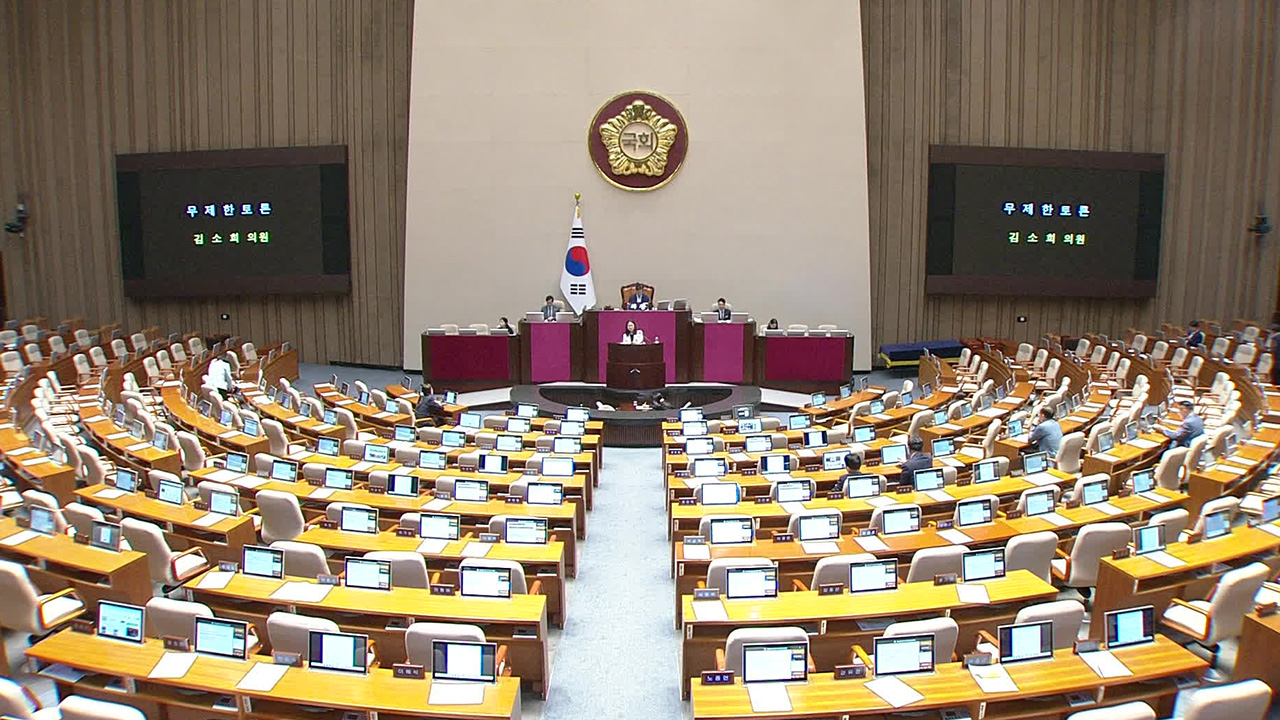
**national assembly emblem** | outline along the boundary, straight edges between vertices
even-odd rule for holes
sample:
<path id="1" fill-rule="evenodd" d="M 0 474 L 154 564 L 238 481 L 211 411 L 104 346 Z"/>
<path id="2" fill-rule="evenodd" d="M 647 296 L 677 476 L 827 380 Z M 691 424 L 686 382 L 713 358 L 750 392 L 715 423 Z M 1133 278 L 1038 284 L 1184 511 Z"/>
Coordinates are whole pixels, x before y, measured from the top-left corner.
<path id="1" fill-rule="evenodd" d="M 680 113 L 669 101 L 655 94 L 643 92 L 631 92 L 617 96 L 605 104 L 596 114 L 588 131 L 588 143 L 592 161 L 605 180 L 622 189 L 640 191 L 657 189 L 672 179 L 682 164 L 688 148 L 688 132 Z"/>

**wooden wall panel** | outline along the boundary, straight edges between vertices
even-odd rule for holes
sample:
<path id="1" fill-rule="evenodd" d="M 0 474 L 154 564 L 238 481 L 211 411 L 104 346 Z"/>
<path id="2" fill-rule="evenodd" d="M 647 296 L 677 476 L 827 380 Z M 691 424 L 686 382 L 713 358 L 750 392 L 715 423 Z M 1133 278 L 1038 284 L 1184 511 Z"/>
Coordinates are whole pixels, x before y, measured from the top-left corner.
<path id="1" fill-rule="evenodd" d="M 10 316 L 45 315 L 53 319 L 84 314 L 90 326 L 119 319 L 127 329 L 157 324 L 166 330 L 228 332 L 261 341 L 285 339 L 298 343 L 304 362 L 334 360 L 400 366 L 406 149 L 411 0 L 112 0 L 4 0 L 0 10 L 0 210 L 11 214 L 14 191 L 28 194 L 34 219 L 25 242 L 7 238 L 2 245 Z M 353 292 L 348 296 L 243 298 L 134 301 L 122 297 L 116 224 L 113 157 L 116 153 L 324 144 L 347 144 L 350 176 Z"/>
<path id="2" fill-rule="evenodd" d="M 1280 4 L 1271 1 L 1153 0 L 863 0 L 871 192 L 873 332 L 875 344 L 985 334 L 1032 340 L 1049 331 L 1118 333 L 1132 325 L 1155 328 L 1161 321 L 1197 317 L 1266 319 L 1272 314 L 1279 257 L 1276 234 L 1260 245 L 1245 231 L 1262 199 L 1274 216 L 1280 209 L 1280 159 L 1272 152 L 1280 139 L 1274 115 L 1280 108 L 1280 66 Z M 1165 213 L 1159 294 L 1153 300 L 1048 299 L 929 296 L 923 293 L 928 144 L 966 144 L 1165 153 L 1167 163 Z"/>

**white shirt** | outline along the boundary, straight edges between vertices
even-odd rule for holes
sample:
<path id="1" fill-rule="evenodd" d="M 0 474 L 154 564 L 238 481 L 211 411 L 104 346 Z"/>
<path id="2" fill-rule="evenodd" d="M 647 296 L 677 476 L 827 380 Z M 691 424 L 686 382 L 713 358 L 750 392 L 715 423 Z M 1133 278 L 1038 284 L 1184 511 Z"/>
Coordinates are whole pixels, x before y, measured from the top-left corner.
<path id="1" fill-rule="evenodd" d="M 205 383 L 215 388 L 222 390 L 230 390 L 233 382 L 230 364 L 220 356 L 210 361 L 207 373 L 204 379 Z"/>
<path id="2" fill-rule="evenodd" d="M 637 328 L 633 336 L 626 334 L 625 330 L 619 343 L 625 345 L 637 345 L 644 344 L 645 340 L 643 332 L 641 329 Z"/>

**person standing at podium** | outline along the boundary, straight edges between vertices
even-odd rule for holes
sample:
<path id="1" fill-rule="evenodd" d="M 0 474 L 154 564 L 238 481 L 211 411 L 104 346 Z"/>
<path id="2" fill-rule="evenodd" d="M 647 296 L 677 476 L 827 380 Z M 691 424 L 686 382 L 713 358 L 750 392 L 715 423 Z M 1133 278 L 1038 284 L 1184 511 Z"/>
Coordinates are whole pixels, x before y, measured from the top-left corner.
<path id="1" fill-rule="evenodd" d="M 634 321 L 628 320 L 621 338 L 620 343 L 624 345 L 640 345 L 644 344 L 645 340 L 643 331 L 637 327 Z"/>

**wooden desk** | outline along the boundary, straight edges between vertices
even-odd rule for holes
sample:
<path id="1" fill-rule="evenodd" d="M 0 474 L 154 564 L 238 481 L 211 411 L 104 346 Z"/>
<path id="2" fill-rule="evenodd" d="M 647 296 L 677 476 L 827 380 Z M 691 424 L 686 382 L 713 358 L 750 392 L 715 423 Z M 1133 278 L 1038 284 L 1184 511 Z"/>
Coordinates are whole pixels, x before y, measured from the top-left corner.
<path id="1" fill-rule="evenodd" d="M 136 469 L 143 474 L 153 469 L 180 475 L 182 468 L 181 455 L 177 448 L 160 451 L 149 442 L 133 438 L 124 427 L 118 425 L 104 414 L 103 408 L 93 398 L 78 405 L 80 424 L 89 431 L 98 447 L 102 448 L 110 460 L 117 464 Z"/>
<path id="2" fill-rule="evenodd" d="M 1163 453 L 1171 444 L 1169 439 L 1160 433 L 1144 433 L 1139 435 L 1139 439 L 1155 445 L 1151 447 L 1142 447 L 1141 444 L 1119 443 L 1106 453 L 1086 453 L 1083 458 L 1081 468 L 1082 474 L 1087 475 L 1102 473 L 1109 475 L 1111 479 L 1109 490 L 1113 495 L 1124 485 L 1133 471 L 1155 465 Z"/>
<path id="3" fill-rule="evenodd" d="M 630 389 L 661 388 L 665 386 L 667 373 L 663 355 L 663 346 L 658 344 L 636 345 L 610 342 L 607 349 L 606 386 L 611 388 Z"/>
<path id="4" fill-rule="evenodd" d="M 76 477 L 74 469 L 70 466 L 56 462 L 53 458 L 30 446 L 30 441 L 23 432 L 9 423 L 4 423 L 0 428 L 0 453 L 12 477 L 16 480 L 19 490 L 35 489 L 50 493 L 63 505 L 74 500 Z"/>
<path id="5" fill-rule="evenodd" d="M 1256 527 L 1238 526 L 1228 536 L 1192 544 L 1177 542 L 1168 544 L 1167 553 L 1186 562 L 1185 566 L 1170 568 L 1144 557 L 1135 556 L 1121 560 L 1105 558 L 1100 563 L 1094 600 L 1093 617 L 1100 618 L 1107 612 L 1129 607 L 1154 605 L 1156 618 L 1160 617 L 1172 598 L 1196 599 L 1195 589 L 1208 591 L 1226 571 L 1260 558 L 1271 559 L 1280 547 L 1280 537 Z M 1091 637 L 1102 637 L 1103 623 L 1094 622 L 1090 628 Z"/>
<path id="6" fill-rule="evenodd" d="M 978 629 L 994 633 L 998 625 L 1010 623 L 1023 605 L 1055 598 L 1058 590 L 1026 570 L 1016 570 L 1004 578 L 984 582 L 991 605 L 964 605 L 958 598 L 956 585 L 935 586 L 932 581 L 900 584 L 897 590 L 822 596 L 815 591 L 780 592 L 776 598 L 756 600 L 722 600 L 727 621 L 698 621 L 691 594 L 681 597 L 682 655 L 682 697 L 687 697 L 691 678 L 697 678 L 703 670 L 715 670 L 715 649 L 722 649 L 731 630 L 747 627 L 801 626 L 810 631 L 810 652 L 819 671 L 831 671 L 835 665 L 848 664 L 853 644 L 870 650 L 873 639 L 883 634 L 882 624 L 862 625 L 860 621 L 891 618 L 896 621 L 950 616 L 961 625 L 957 653 L 972 651 Z"/>
<path id="7" fill-rule="evenodd" d="M 1231 681 L 1236 682 L 1256 678 L 1265 682 L 1272 688 L 1280 688 L 1280 615 L 1274 615 L 1264 618 L 1259 617 L 1255 611 L 1244 615 L 1242 630 L 1238 643 L 1237 658 Z"/>
<path id="8" fill-rule="evenodd" d="M 1059 422 L 1064 435 L 1079 431 L 1084 432 L 1102 415 L 1110 396 L 1104 392 L 1094 391 L 1085 402 L 1070 415 Z M 1024 439 L 1029 432 L 1029 424 L 1021 436 L 1000 438 L 996 441 L 994 454 L 1009 458 L 1011 471 L 1021 469 L 1022 454 L 1031 451 L 1031 447 Z"/>
<path id="9" fill-rule="evenodd" d="M 380 436 L 391 437 L 395 425 L 413 424 L 413 417 L 402 413 L 387 413 L 384 408 L 379 408 L 361 403 L 339 392 L 328 383 L 317 383 L 313 387 L 316 396 L 325 406 L 342 408 L 352 412 L 358 424 L 376 431 Z"/>
<path id="10" fill-rule="evenodd" d="M 400 384 L 385 385 L 385 391 L 389 397 L 407 400 L 416 406 L 421 394 Z M 451 421 L 456 423 L 459 415 L 470 410 L 469 406 L 460 404 L 442 403 L 445 414 L 449 416 Z M 327 388 L 334 389 L 330 383 L 319 383 Z"/>
<path id="11" fill-rule="evenodd" d="M 13 546 L 0 544 L 0 558 L 24 565 L 30 578 L 42 592 L 48 593 L 70 587 L 76 591 L 91 613 L 101 599 L 142 605 L 153 596 L 146 554 L 134 551 L 113 552 L 78 544 L 69 535 L 39 536 Z M 0 523 L 0 541 L 22 531 L 13 518 L 1 518 Z"/>
<path id="12" fill-rule="evenodd" d="M 176 552 L 197 546 L 214 565 L 220 561 L 240 562 L 243 546 L 258 543 L 252 515 L 225 518 L 212 525 L 198 525 L 197 521 L 207 515 L 207 511 L 198 510 L 190 503 L 179 506 L 149 498 L 141 493 L 131 493 L 113 498 L 98 497 L 97 493 L 113 489 L 101 483 L 76 490 L 77 499 L 83 503 L 107 509 L 114 513 L 145 520 L 160 526 L 171 549 Z"/>
<path id="13" fill-rule="evenodd" d="M 1165 637 L 1159 635 L 1153 644 L 1117 649 L 1113 654 L 1132 670 L 1134 675 L 1103 680 L 1069 649 L 1056 651 L 1052 661 L 1011 664 L 1005 667 L 1019 690 L 1015 693 L 985 695 L 960 663 L 943 664 L 933 673 L 900 677 L 925 697 L 923 701 L 896 710 L 865 687 L 867 680 L 836 680 L 828 673 L 810 675 L 809 682 L 787 687 L 793 708 L 787 718 L 897 717 L 906 712 L 934 711 L 964 705 L 974 718 L 1023 718 L 1063 718 L 1083 708 L 1070 708 L 1063 695 L 1079 691 L 1103 699 L 1093 707 L 1117 705 L 1134 701 L 1146 701 L 1157 707 L 1160 718 L 1169 716 L 1178 690 L 1172 678 L 1185 674 L 1201 675 L 1209 663 Z M 762 716 L 752 712 L 748 692 L 739 679 L 731 686 L 693 686 L 692 707 L 694 720 L 748 720 Z"/>
<path id="14" fill-rule="evenodd" d="M 290 436 L 314 441 L 320 437 L 336 437 L 340 439 L 345 435 L 346 429 L 340 425 L 331 425 L 296 411 L 287 409 L 278 403 L 271 400 L 267 394 L 259 390 L 256 385 L 241 391 L 245 398 L 249 400 L 253 409 L 262 417 L 280 422 Z"/>
<path id="15" fill-rule="evenodd" d="M 258 655 L 245 661 L 201 654 L 181 679 L 148 679 L 148 674 L 165 653 L 161 640 L 149 638 L 139 645 L 68 631 L 49 636 L 27 650 L 27 655 L 44 665 L 58 663 L 91 673 L 77 682 L 56 681 L 60 697 L 74 694 L 134 706 L 150 718 L 261 717 L 300 718 L 304 717 L 337 718 L 343 710 L 379 713 L 381 717 L 481 718 L 517 720 L 520 716 L 520 678 L 502 677 L 486 690 L 483 704 L 471 706 L 430 706 L 425 703 L 432 680 L 395 679 L 389 666 L 377 668 L 364 675 L 290 668 L 269 692 L 248 692 L 236 686 L 256 662 L 271 662 L 269 656 Z M 127 693 L 105 687 L 109 678 L 125 678 L 134 688 Z M 235 696 L 239 711 L 219 709 L 213 705 L 220 696 Z M 326 713 L 311 713 L 312 708 L 332 708 Z"/>
<path id="16" fill-rule="evenodd" d="M 245 453 L 252 459 L 256 454 L 269 452 L 269 443 L 265 436 L 253 437 L 239 432 L 212 419 L 199 414 L 196 409 L 191 407 L 182 393 L 180 385 L 176 383 L 167 383 L 161 387 L 161 397 L 168 415 L 180 429 L 184 429 L 197 435 L 202 444 L 222 452 L 232 451 Z"/>
<path id="17" fill-rule="evenodd" d="M 862 390 L 852 394 L 846 398 L 829 398 L 825 404 L 820 406 L 806 406 L 799 408 L 797 412 L 810 415 L 814 424 L 818 424 L 836 418 L 845 416 L 858 404 L 880 398 L 888 389 L 881 386 L 868 386 Z"/>
<path id="18" fill-rule="evenodd" d="M 375 551 L 400 551 L 417 552 L 423 556 L 430 571 L 442 572 L 442 583 L 457 585 L 457 568 L 464 557 L 462 550 L 476 537 L 470 534 L 449 544 L 438 554 L 423 553 L 419 548 L 422 541 L 419 537 L 399 537 L 392 531 L 385 531 L 374 534 L 354 533 L 311 526 L 294 540 L 319 545 L 330 554 L 330 565 L 335 574 L 342 573 L 344 557 L 358 556 Z M 543 545 L 510 544 L 503 542 L 491 544 L 484 558 L 516 561 L 522 565 L 529 583 L 535 579 L 542 580 L 543 594 L 548 598 L 548 613 L 550 622 L 563 629 L 567 609 L 565 584 L 564 543 L 556 540 Z"/>
<path id="19" fill-rule="evenodd" d="M 331 586 L 326 596 L 317 602 L 272 599 L 271 595 L 287 581 L 312 584 L 316 581 L 289 576 L 283 581 L 235 573 L 226 588 L 201 588 L 202 575 L 184 584 L 195 600 L 209 605 L 217 616 L 244 620 L 253 624 L 260 639 L 267 639 L 266 619 L 272 612 L 285 609 L 309 616 L 327 617 L 337 623 L 343 631 L 365 633 L 377 642 L 378 655 L 383 666 L 406 661 L 404 637 L 406 627 L 414 621 L 468 623 L 483 627 L 488 641 L 509 645 L 508 661 L 525 688 L 537 691 L 546 697 L 550 669 L 547 642 L 547 598 L 543 595 L 513 595 L 509 600 L 435 595 L 421 588 L 395 587 L 388 591 Z"/>
<path id="20" fill-rule="evenodd" d="M 1213 499 L 1227 495 L 1241 496 L 1255 485 L 1257 480 L 1266 473 L 1267 467 L 1277 453 L 1276 447 L 1280 442 L 1280 428 L 1263 426 L 1256 431 L 1253 436 L 1240 444 L 1236 453 L 1202 469 L 1193 471 L 1188 479 L 1188 493 L 1190 497 L 1187 507 L 1194 522 L 1204 504 Z"/>

